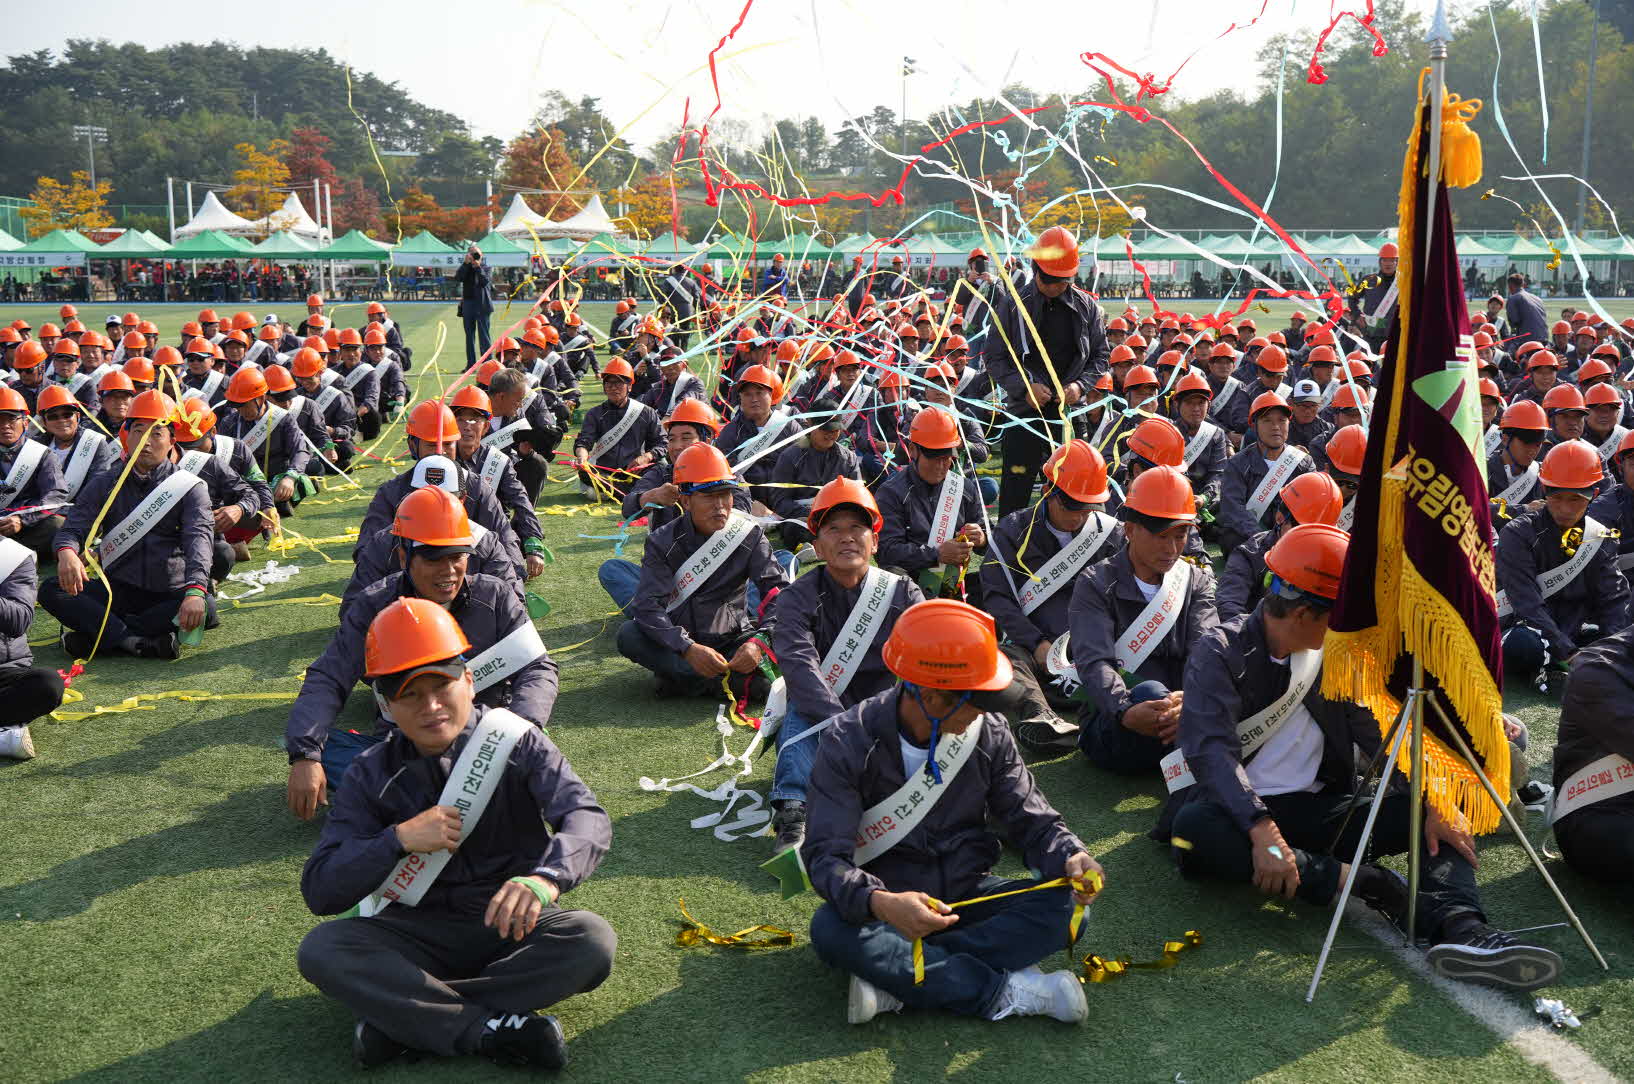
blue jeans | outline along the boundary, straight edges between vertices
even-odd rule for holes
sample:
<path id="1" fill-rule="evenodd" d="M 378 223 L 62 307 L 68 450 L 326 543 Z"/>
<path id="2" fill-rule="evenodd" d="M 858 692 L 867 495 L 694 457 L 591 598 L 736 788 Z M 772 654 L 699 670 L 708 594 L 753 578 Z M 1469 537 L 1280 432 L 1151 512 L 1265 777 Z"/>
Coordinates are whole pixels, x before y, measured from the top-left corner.
<path id="1" fill-rule="evenodd" d="M 815 913 L 811 927 L 812 947 L 826 964 L 858 976 L 898 998 L 908 1007 L 942 1009 L 970 1016 L 985 1016 L 991 1010 L 1010 973 L 1025 969 L 1066 947 L 1072 909 L 1071 892 L 1065 887 L 1015 896 L 958 909 L 959 920 L 953 927 L 923 939 L 925 980 L 921 986 L 913 983 L 912 943 L 884 921 L 876 921 L 860 926 L 845 921 L 831 904 L 825 904 Z M 1027 887 L 1038 882 L 988 876 L 971 894 L 978 896 Z"/>
<path id="2" fill-rule="evenodd" d="M 382 737 L 339 728 L 331 730 L 323 748 L 321 759 L 330 792 L 338 792 L 348 767 L 356 756 L 384 740 Z"/>
<path id="3" fill-rule="evenodd" d="M 1102 769 L 1123 775 L 1138 776 L 1158 769 L 1161 759 L 1174 748 L 1155 738 L 1140 734 L 1123 726 L 1120 721 L 1088 707 L 1081 716 L 1078 747 L 1091 762 Z M 1163 683 L 1148 679 L 1128 690 L 1133 705 L 1164 698 L 1171 692 Z"/>
<path id="4" fill-rule="evenodd" d="M 817 724 L 792 710 L 786 712 L 778 734 L 779 744 L 770 798 L 773 802 L 786 800 L 805 801 L 807 785 L 815 762 L 820 735 L 805 739 L 793 744 L 793 740 Z"/>
<path id="5" fill-rule="evenodd" d="M 633 601 L 640 579 L 640 567 L 635 562 L 622 558 L 612 558 L 602 563 L 598 570 L 598 580 L 626 619 L 633 616 Z M 758 585 L 751 580 L 747 585 L 746 596 L 746 607 L 751 619 L 757 622 L 761 595 Z M 792 581 L 793 557 L 787 550 L 774 550 L 774 557 Z"/>
<path id="6" fill-rule="evenodd" d="M 997 500 L 999 489 L 997 480 L 988 476 L 980 476 L 976 479 L 983 504 L 990 505 Z"/>

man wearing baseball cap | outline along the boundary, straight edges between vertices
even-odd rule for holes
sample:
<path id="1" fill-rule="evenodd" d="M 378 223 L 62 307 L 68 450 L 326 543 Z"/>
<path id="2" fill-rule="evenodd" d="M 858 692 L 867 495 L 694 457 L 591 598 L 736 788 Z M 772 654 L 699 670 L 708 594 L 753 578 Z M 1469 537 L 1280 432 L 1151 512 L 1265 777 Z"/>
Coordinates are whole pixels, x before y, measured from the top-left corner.
<path id="1" fill-rule="evenodd" d="M 404 598 L 384 609 L 369 623 L 362 654 L 375 695 L 398 724 L 389 738 L 356 758 L 301 878 L 302 895 L 313 914 L 336 915 L 358 905 L 360 915 L 321 923 L 302 942 L 297 959 L 303 977 L 354 1013 L 352 1053 L 358 1069 L 379 1066 L 413 1050 L 446 1056 L 475 1054 L 508 1065 L 560 1070 L 569 1057 L 557 1018 L 534 1013 L 601 984 L 611 971 L 617 935 L 600 915 L 558 907 L 560 897 L 590 877 L 611 844 L 610 818 L 553 743 L 525 718 L 479 702 L 466 634 L 451 614 L 430 599 Z"/>

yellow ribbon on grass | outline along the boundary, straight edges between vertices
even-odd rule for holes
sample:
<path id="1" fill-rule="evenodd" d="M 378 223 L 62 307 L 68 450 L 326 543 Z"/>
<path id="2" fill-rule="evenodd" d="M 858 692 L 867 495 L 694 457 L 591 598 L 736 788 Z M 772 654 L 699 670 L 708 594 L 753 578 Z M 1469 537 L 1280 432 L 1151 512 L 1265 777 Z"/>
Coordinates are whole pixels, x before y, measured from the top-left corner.
<path id="1" fill-rule="evenodd" d="M 1197 930 L 1188 930 L 1178 939 L 1164 942 L 1161 955 L 1156 960 L 1138 963 L 1132 962 L 1126 958 L 1109 959 L 1093 954 L 1084 959 L 1084 981 L 1091 983 L 1107 982 L 1132 970 L 1158 970 L 1172 968 L 1178 964 L 1180 954 L 1189 949 L 1201 947 L 1204 938 Z"/>
<path id="2" fill-rule="evenodd" d="M 296 698 L 296 692 L 262 693 L 238 693 L 220 694 L 202 690 L 172 690 L 156 693 L 145 693 L 133 695 L 112 706 L 98 706 L 86 712 L 55 711 L 49 714 L 51 718 L 58 721 L 75 721 L 105 714 L 121 713 L 138 710 L 154 710 L 148 705 L 155 701 L 166 700 L 178 700 L 186 702 L 221 701 L 290 701 Z"/>
<path id="3" fill-rule="evenodd" d="M 675 946 L 684 948 L 706 943 L 720 947 L 755 950 L 793 946 L 795 939 L 794 933 L 785 929 L 765 924 L 749 927 L 730 934 L 721 934 L 695 919 L 688 911 L 683 898 L 678 900 L 680 911 L 688 926 L 675 935 Z"/>

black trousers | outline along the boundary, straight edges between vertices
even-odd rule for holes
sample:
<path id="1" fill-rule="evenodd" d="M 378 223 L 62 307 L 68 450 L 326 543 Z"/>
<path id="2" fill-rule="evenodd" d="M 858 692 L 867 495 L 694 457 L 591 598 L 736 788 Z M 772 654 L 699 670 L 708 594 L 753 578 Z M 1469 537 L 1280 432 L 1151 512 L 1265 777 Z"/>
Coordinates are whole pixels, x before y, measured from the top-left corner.
<path id="1" fill-rule="evenodd" d="M 1568 815 L 1554 825 L 1554 831 L 1566 863 L 1577 872 L 1600 881 L 1623 885 L 1634 885 L 1634 811 L 1613 801 L 1583 808 Z"/>
<path id="2" fill-rule="evenodd" d="M 54 670 L 35 667 L 9 667 L 0 671 L 0 728 L 24 726 L 61 706 L 65 688 L 63 678 Z"/>
<path id="3" fill-rule="evenodd" d="M 528 454 L 515 456 L 514 465 L 519 481 L 528 495 L 530 502 L 537 504 L 541 490 L 547 479 L 548 461 L 540 452 L 535 451 Z"/>
<path id="4" fill-rule="evenodd" d="M 464 334 L 468 368 L 475 365 L 479 351 L 477 342 L 480 342 L 480 353 L 486 353 L 491 345 L 490 318 L 488 313 L 477 315 L 463 315 Z"/>
<path id="5" fill-rule="evenodd" d="M 358 429 L 365 441 L 371 442 L 377 439 L 381 430 L 381 421 L 378 411 L 372 410 L 365 414 L 359 414 L 357 418 Z"/>
<path id="6" fill-rule="evenodd" d="M 1341 866 L 1352 858 L 1366 819 L 1368 798 L 1361 801 L 1335 842 L 1335 835 L 1353 796 L 1333 791 L 1271 796 L 1263 799 L 1285 840 L 1292 846 L 1300 877 L 1297 898 L 1319 906 L 1330 903 L 1341 887 Z M 1420 928 L 1434 937 L 1453 918 L 1471 914 L 1483 918 L 1472 865 L 1451 846 L 1442 845 L 1437 856 L 1429 856 L 1422 839 L 1411 840 L 1410 815 L 1411 797 L 1405 792 L 1385 796 L 1365 861 L 1380 855 L 1404 855 L 1410 846 L 1420 847 L 1422 864 L 1418 909 Z M 1207 877 L 1247 884 L 1253 882 L 1252 841 L 1221 806 L 1207 800 L 1193 800 L 1179 809 L 1173 821 L 1173 836 L 1189 842 L 1190 847 L 1173 849 L 1182 873 L 1189 878 Z"/>
<path id="7" fill-rule="evenodd" d="M 301 974 L 322 992 L 343 1004 L 357 1017 L 409 1047 L 442 1055 L 474 1053 L 485 1022 L 495 1014 L 532 1012 L 599 986 L 610 974 L 617 937 L 608 923 L 594 912 L 545 908 L 534 931 L 520 942 L 503 939 L 479 917 L 421 911 L 394 905 L 372 918 L 348 918 L 324 922 L 304 937 L 297 956 Z"/>
<path id="8" fill-rule="evenodd" d="M 52 563 L 55 559 L 53 544 L 54 537 L 64 522 L 64 517 L 60 515 L 47 515 L 33 524 L 22 528 L 14 537 L 16 541 L 32 550 L 36 555 L 40 563 Z"/>
<path id="9" fill-rule="evenodd" d="M 88 581 L 77 596 L 68 596 L 55 577 L 42 583 L 38 592 L 39 603 L 66 628 L 91 636 L 95 636 L 107 612 L 107 622 L 103 637 L 104 646 L 116 645 L 127 636 L 159 636 L 170 630 L 183 599 L 182 592 L 154 592 L 121 582 L 114 582 L 112 605 L 110 610 L 108 584 L 102 580 Z M 213 614 L 213 599 L 206 597 L 207 614 Z"/>
<path id="10" fill-rule="evenodd" d="M 1053 424 L 1046 419 L 1030 413 L 1016 416 L 1028 424 L 1014 424 L 1003 430 L 1001 444 L 1004 466 L 999 488 L 999 516 L 1027 507 L 1031 502 L 1032 485 L 1039 479 L 1042 466 L 1052 452 L 1063 430 L 1058 418 Z M 1047 439 L 1033 430 L 1054 434 L 1052 439 Z"/>

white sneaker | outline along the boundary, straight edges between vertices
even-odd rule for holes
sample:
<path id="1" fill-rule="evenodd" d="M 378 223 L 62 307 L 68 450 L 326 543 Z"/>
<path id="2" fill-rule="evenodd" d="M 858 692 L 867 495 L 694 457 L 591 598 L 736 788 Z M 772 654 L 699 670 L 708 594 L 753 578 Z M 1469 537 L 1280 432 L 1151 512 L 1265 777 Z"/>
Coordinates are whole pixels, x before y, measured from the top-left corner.
<path id="1" fill-rule="evenodd" d="M 1059 971 L 1045 974 L 1033 967 L 1010 974 L 988 1019 L 999 1020 L 1009 1016 L 1046 1015 L 1064 1022 L 1076 1023 L 1087 1019 L 1088 1007 L 1082 984 L 1071 971 Z"/>
<path id="2" fill-rule="evenodd" d="M 28 726 L 17 726 L 0 729 L 0 757 L 21 760 L 32 759 L 37 755 Z"/>
<path id="3" fill-rule="evenodd" d="M 799 564 L 810 564 L 817 563 L 820 559 L 813 546 L 808 543 L 801 546 L 794 554 L 794 560 Z"/>
<path id="4" fill-rule="evenodd" d="M 861 1024 L 870 1021 L 880 1012 L 899 1012 L 903 1006 L 902 1001 L 859 977 L 851 976 L 848 999 L 848 1024 Z"/>

